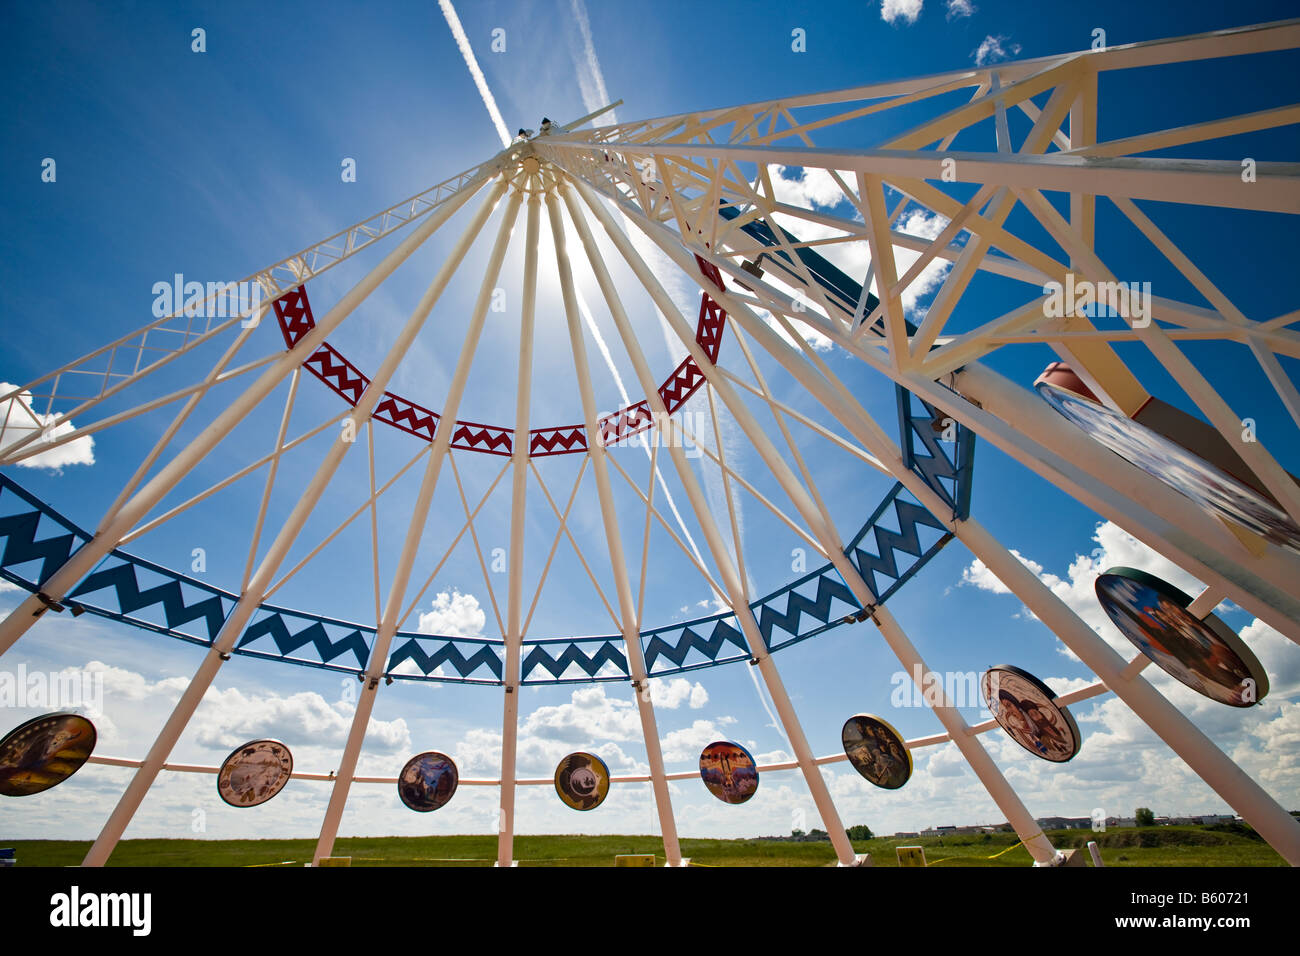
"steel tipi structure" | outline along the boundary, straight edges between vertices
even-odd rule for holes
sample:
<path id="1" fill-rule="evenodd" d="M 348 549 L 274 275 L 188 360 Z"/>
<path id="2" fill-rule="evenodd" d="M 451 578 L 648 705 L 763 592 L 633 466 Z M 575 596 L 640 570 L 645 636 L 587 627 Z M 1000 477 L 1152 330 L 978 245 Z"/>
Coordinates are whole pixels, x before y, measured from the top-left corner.
<path id="1" fill-rule="evenodd" d="M 0 625 L 3 654 L 45 613 L 86 610 L 138 624 L 142 602 L 127 545 L 238 479 L 264 468 L 267 478 L 242 582 L 196 606 L 177 597 L 151 630 L 195 636 L 207 653 L 143 759 L 91 758 L 135 767 L 133 777 L 84 862 L 103 865 L 153 783 L 168 764 L 174 746 L 231 653 L 304 661 L 357 673 L 363 683 L 337 770 L 295 776 L 333 781 L 315 858 L 329 856 L 353 782 L 375 699 L 402 661 L 499 688 L 503 700 L 501 776 L 500 797 L 499 865 L 512 862 L 516 787 L 545 782 L 517 779 L 520 686 L 548 672 L 558 679 L 573 666 L 628 682 L 649 762 L 651 783 L 669 865 L 682 863 L 668 782 L 692 775 L 667 773 L 648 680 L 686 662 L 686 647 L 716 663 L 748 659 L 762 678 L 794 757 L 781 768 L 801 773 L 842 865 L 857 861 L 820 767 L 846 758 L 812 753 L 772 652 L 840 620 L 870 621 L 908 674 L 931 670 L 884 600 L 949 539 L 965 544 L 1097 677 L 1094 685 L 1061 698 L 1065 704 L 1112 692 L 1291 863 L 1300 863 L 1300 824 L 1139 673 L 1148 658 L 1124 659 L 969 512 L 970 446 L 976 435 L 1184 568 L 1207 585 L 1188 610 L 1202 618 L 1227 599 L 1300 642 L 1300 487 L 1267 449 L 1295 438 L 1241 441 L 1242 420 L 1181 346 L 1206 339 L 1252 353 L 1274 395 L 1300 429 L 1300 394 L 1278 358 L 1300 358 L 1299 312 L 1247 317 L 1139 203 L 1300 214 L 1300 173 L 1295 163 L 1168 158 L 1153 153 L 1300 122 L 1300 105 L 1270 108 L 1099 142 L 1100 80 L 1109 73 L 1300 48 L 1300 20 L 1208 34 L 1008 63 L 826 93 L 584 129 L 585 120 L 516 141 L 492 158 L 252 276 L 266 302 L 255 311 L 199 320 L 179 310 L 7 394 L 0 458 L 4 467 L 171 404 L 176 415 L 92 531 L 82 531 L 6 478 L 3 490 L 20 515 L 6 524 L 5 568 L 41 558 L 39 574 L 5 573 L 32 592 Z M 371 492 L 344 525 L 375 506 L 373 422 L 419 438 L 419 491 L 382 600 L 375 541 L 376 621 L 362 628 L 271 605 L 268 597 L 321 550 L 286 570 L 286 559 L 347 455 L 361 455 L 367 441 L 332 441 L 280 526 L 263 525 L 283 454 L 345 420 L 369 437 Z M 1220 444 L 1232 447 L 1268 513 L 1263 524 L 1213 511 L 1157 472 L 1125 457 L 980 360 L 997 350 L 1048 345 L 1108 415 L 1138 423 L 1154 398 L 1116 346 L 1141 344 L 1200 410 Z M 499 455 L 512 506 L 501 640 L 420 639 L 401 629 L 411 613 L 434 492 L 467 453 Z M 577 454 L 592 477 L 607 550 L 581 559 L 609 566 L 616 637 L 569 639 L 557 654 L 525 638 L 530 611 L 522 568 L 529 481 L 544 489 L 541 458 Z M 726 608 L 703 628 L 649 628 L 644 620 L 645 553 L 653 520 L 674 534 L 655 499 L 657 468 L 672 469 L 706 544 L 704 562 L 683 551 Z M 1107 204 L 1210 304 L 1153 298 L 1151 322 L 1116 323 L 1050 310 L 1048 286 L 1116 284 L 1120 271 L 1097 243 L 1098 205 Z M 390 392 L 395 371 L 497 208 L 503 208 L 447 393 L 435 411 Z M 517 222 L 524 248 L 514 424 L 499 427 L 461 420 L 462 399 Z M 328 341 L 389 276 L 462 209 L 469 219 L 377 367 L 361 370 Z M 817 463 L 803 455 L 791 429 L 808 428 L 897 483 L 884 504 L 899 529 L 845 540 L 819 491 Z M 732 498 L 748 490 L 828 564 L 763 602 L 749 592 Z M 531 408 L 539 271 L 555 270 L 582 423 L 539 427 Z M 788 501 L 768 501 L 727 460 L 722 442 L 709 455 L 723 477 L 727 510 L 713 507 L 685 450 L 678 411 L 690 400 L 729 414 Z M 951 741 L 1041 866 L 1060 858 L 978 737 L 996 723 L 971 726 L 943 694 L 933 705 L 944 733 L 907 743 L 912 749 Z M 643 397 L 609 415 L 599 411 L 572 260 L 589 265 Z M 171 510 L 155 515 L 167 494 L 286 382 L 290 384 L 274 450 Z M 898 387 L 901 434 L 881 425 L 808 339 L 815 332 Z M 626 302 L 647 295 L 687 354 L 664 381 L 651 368 Z M 319 275 L 397 232 L 405 236 L 351 289 L 317 316 L 308 295 Z M 86 420 L 135 394 L 141 381 L 208 348 L 224 350 L 189 386 Z M 306 371 L 344 399 L 337 414 L 300 438 L 289 438 L 290 412 Z M 1023 295 L 1011 310 L 972 327 L 959 318 L 980 275 L 1016 282 Z M 777 167 L 823 170 L 839 191 L 833 202 L 799 205 L 780 195 Z M 771 360 L 843 429 L 843 437 L 782 402 L 759 369 Z M 952 263 L 920 323 L 907 320 L 902 296 L 931 262 Z M 171 446 L 211 388 L 239 379 L 240 393 L 181 448 Z M 646 487 L 628 477 L 616 446 L 656 430 Z M 685 315 L 661 275 L 665 260 L 700 287 L 699 314 Z M 275 321 L 285 345 L 258 359 L 242 359 L 243 348 Z M 624 478 L 645 506 L 643 527 L 621 515 L 614 496 Z M 928 238 L 898 228 L 904 210 L 919 210 L 946 223 Z M 867 249 L 868 273 L 850 277 L 830 262 L 836 249 Z M 753 379 L 719 362 L 724 333 L 731 336 Z M 619 285 L 603 250 L 613 249 L 640 287 Z M 1032 236 L 1010 227 L 1013 211 L 1033 217 Z M 578 486 L 564 510 L 545 492 L 562 530 Z M 63 537 L 42 535 L 39 521 L 63 522 Z M 549 231 L 555 261 L 541 261 L 542 230 Z M 640 580 L 628 558 L 642 542 Z M 479 510 L 466 502 L 465 536 Z M 919 254 L 901 269 L 897 249 Z"/>

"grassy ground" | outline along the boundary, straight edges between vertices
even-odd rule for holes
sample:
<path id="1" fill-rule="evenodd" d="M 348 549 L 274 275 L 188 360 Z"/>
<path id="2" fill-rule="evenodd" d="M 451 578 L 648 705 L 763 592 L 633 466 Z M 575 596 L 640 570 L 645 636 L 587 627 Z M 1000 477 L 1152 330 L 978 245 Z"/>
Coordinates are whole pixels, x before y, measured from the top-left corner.
<path id="1" fill-rule="evenodd" d="M 1049 831 L 1048 835 L 1057 849 L 1082 848 L 1091 838 L 1099 842 L 1105 866 L 1283 866 L 1283 859 L 1248 828 L 1236 824 L 1211 827 L 1160 827 L 1113 830 L 1102 835 L 1084 831 Z M 300 865 L 311 858 L 313 840 L 126 840 L 119 845 L 109 864 L 117 866 L 243 866 Z M 487 836 L 348 838 L 337 840 L 335 855 L 352 857 L 352 866 L 490 866 L 495 858 L 496 838 Z M 856 851 L 870 853 L 876 866 L 895 866 L 897 845 L 924 845 L 928 863 L 939 866 L 1027 866 L 1032 858 L 1011 833 L 941 838 L 881 839 L 854 842 Z M 656 854 L 659 865 L 663 863 L 662 843 L 654 836 L 555 836 L 517 836 L 514 853 L 521 866 L 611 866 L 616 854 Z M 711 866 L 826 866 L 835 860 L 828 842 L 683 839 L 682 850 L 695 864 Z M 3 841 L 15 847 L 19 866 L 62 866 L 79 864 L 89 846 L 89 841 Z"/>

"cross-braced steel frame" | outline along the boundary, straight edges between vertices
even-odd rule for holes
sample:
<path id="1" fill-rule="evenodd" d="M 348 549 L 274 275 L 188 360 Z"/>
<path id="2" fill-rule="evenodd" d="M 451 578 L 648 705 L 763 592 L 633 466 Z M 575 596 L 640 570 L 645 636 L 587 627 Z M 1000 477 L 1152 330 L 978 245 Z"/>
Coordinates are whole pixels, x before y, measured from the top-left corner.
<path id="1" fill-rule="evenodd" d="M 1299 311 L 1248 317 L 1137 203 L 1150 201 L 1300 215 L 1300 167 L 1293 163 L 1220 161 L 1148 155 L 1300 122 L 1300 105 L 1270 108 L 1098 142 L 1099 77 L 1112 72 L 1300 48 L 1300 20 L 989 66 L 888 83 L 517 140 L 494 158 L 254 276 L 274 305 L 288 348 L 233 367 L 256 325 L 246 314 L 200 325 L 182 313 L 159 320 L 9 394 L 0 439 L 0 466 L 183 400 L 173 420 L 94 530 L 0 625 L 2 654 L 48 609 L 60 610 L 106 556 L 256 469 L 267 473 L 242 584 L 193 678 L 143 760 L 94 759 L 136 770 L 85 862 L 103 864 L 162 769 L 213 771 L 167 763 L 174 746 L 257 610 L 355 518 L 370 515 L 376 620 L 363 654 L 362 688 L 337 773 L 295 775 L 333 783 L 314 859 L 329 855 L 353 782 L 364 736 L 400 628 L 467 531 L 486 571 L 473 520 L 508 471 L 511 507 L 505 615 L 487 583 L 504 644 L 501 777 L 461 783 L 501 787 L 498 864 L 512 862 L 516 786 L 550 783 L 516 778 L 521 652 L 537 598 L 527 604 L 523 568 L 527 493 L 531 477 L 561 524 L 545 567 L 566 535 L 622 639 L 650 773 L 616 780 L 651 782 L 669 865 L 681 864 L 669 782 L 661 749 L 642 638 L 649 528 L 657 520 L 734 618 L 734 631 L 770 696 L 794 759 L 762 770 L 799 770 L 843 866 L 856 861 L 820 767 L 842 759 L 812 754 L 750 595 L 735 500 L 745 490 L 827 561 L 910 675 L 930 669 L 847 548 L 791 427 L 807 429 L 893 479 L 1025 603 L 1099 679 L 1062 699 L 1065 704 L 1112 691 L 1291 864 L 1300 863 L 1300 824 L 1140 674 L 1146 659 L 1125 660 L 984 527 L 912 466 L 910 441 L 896 442 L 807 340 L 813 331 L 1183 567 L 1207 585 L 1191 609 L 1202 617 L 1227 598 L 1300 643 L 1300 555 L 1201 508 L 1157 478 L 1119 458 L 980 360 L 1000 349 L 1047 344 L 1110 409 L 1131 416 L 1152 397 L 1115 347 L 1139 342 L 1234 449 L 1291 522 L 1300 523 L 1300 488 L 1268 450 L 1276 439 L 1241 442 L 1241 419 L 1179 345 L 1208 339 L 1249 351 L 1279 402 L 1300 429 L 1300 395 L 1277 357 L 1300 357 Z M 1117 278 L 1095 244 L 1098 203 L 1109 203 L 1210 305 L 1153 297 L 1153 322 L 1116 327 L 1081 316 L 1054 317 L 1044 308 L 1046 283 Z M 267 547 L 261 547 L 268 504 L 283 453 L 345 417 L 366 428 L 371 493 L 328 539 L 287 572 L 282 565 L 353 444 L 334 440 Z M 395 371 L 490 217 L 505 202 L 447 395 L 436 413 L 387 392 Z M 414 251 L 478 193 L 486 193 L 377 369 L 364 375 L 325 341 Z M 526 222 L 514 426 L 462 422 L 456 417 L 519 215 Z M 531 408 L 538 271 L 555 269 L 583 422 L 559 428 L 535 428 Z M 690 436 L 671 413 L 701 391 L 716 431 L 719 408 L 726 410 L 788 500 L 773 503 L 728 462 L 723 441 L 705 451 L 721 476 L 726 508 L 714 508 L 682 446 Z M 204 492 L 151 519 L 161 500 L 284 381 L 290 383 L 274 450 Z M 571 259 L 580 254 L 591 270 L 644 399 L 600 417 Z M 907 742 L 912 749 L 951 740 L 1040 865 L 1059 857 L 977 737 L 995 724 L 970 725 L 943 694 L 934 707 L 945 733 Z M 230 334 L 235 338 L 197 384 L 84 424 L 86 414 L 170 362 Z M 411 233 L 318 320 L 309 310 L 305 288 L 317 274 L 406 225 Z M 376 499 L 422 459 L 420 486 L 385 598 L 381 595 Z M 413 599 L 411 587 L 435 489 L 450 471 L 467 520 Z M 646 294 L 688 354 L 666 383 L 656 380 L 624 303 Z M 303 367 L 347 398 L 347 408 L 302 437 L 287 436 Z M 1021 284 L 1024 303 L 972 329 L 954 319 L 981 273 Z M 425 438 L 401 473 L 377 487 L 372 427 L 379 420 Z M 565 524 L 587 470 L 593 475 L 607 554 L 584 554 Z M 208 390 L 254 371 L 259 375 L 183 449 L 168 448 Z M 842 436 L 778 400 L 757 360 L 775 361 L 848 435 Z M 824 171 L 839 191 L 834 202 L 801 205 L 781 196 L 781 166 Z M 455 456 L 481 450 L 506 458 L 486 496 L 471 508 Z M 693 326 L 646 257 L 648 247 L 700 285 L 703 305 Z M 582 454 L 579 476 L 561 510 L 534 457 Z M 904 295 L 932 262 L 949 264 L 930 306 L 917 324 L 905 316 Z M 704 538 L 704 552 L 660 510 L 669 467 Z M 852 282 L 828 281 L 818 249 L 866 249 L 870 269 Z M 642 488 L 611 447 L 654 426 L 664 440 L 644 445 L 651 471 Z M 613 492 L 621 479 L 646 506 L 640 529 L 621 520 Z M 725 320 L 751 377 L 720 365 L 718 343 Z M 904 210 L 939 218 L 938 235 L 920 238 L 899 228 Z M 640 288 L 619 288 L 601 251 L 612 246 Z M 862 130 L 899 114 L 909 118 L 902 131 L 864 141 Z M 1008 224 L 1026 213 L 1063 255 Z M 591 565 L 607 559 L 615 594 L 601 592 Z M 555 261 L 538 261 L 543 216 Z M 626 557 L 640 531 L 640 580 Z M 751 398 L 771 411 L 775 430 L 754 415 Z M 78 416 L 75 434 L 50 431 Z M 917 255 L 902 269 L 898 249 Z"/>

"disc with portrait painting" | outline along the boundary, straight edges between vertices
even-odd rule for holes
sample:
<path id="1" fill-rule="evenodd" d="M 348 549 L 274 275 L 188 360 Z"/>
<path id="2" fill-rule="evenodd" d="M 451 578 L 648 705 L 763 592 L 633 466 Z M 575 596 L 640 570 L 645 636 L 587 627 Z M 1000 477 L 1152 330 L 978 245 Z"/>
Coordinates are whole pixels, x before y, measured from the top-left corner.
<path id="1" fill-rule="evenodd" d="M 1011 738 L 1031 753 L 1048 761 L 1061 763 L 1069 761 L 1079 752 L 1081 736 L 1074 719 L 1067 709 L 1056 704 L 1056 696 L 1046 684 L 1027 672 L 1011 665 L 1000 665 L 986 670 L 982 680 L 982 688 L 987 707 L 995 719 Z"/>
<path id="2" fill-rule="evenodd" d="M 562 759 L 556 769 L 554 780 L 556 791 L 564 803 L 575 810 L 585 811 L 595 809 L 604 801 L 609 791 L 610 777 L 607 765 L 598 757 L 591 753 L 578 752 L 569 755 Z"/>
<path id="3" fill-rule="evenodd" d="M 842 728 L 842 744 L 850 762 L 863 777 L 876 786 L 886 789 L 900 789 L 910 778 L 913 768 L 911 755 L 902 737 L 895 728 L 878 716 L 867 714 L 858 714 L 848 719 Z"/>
<path id="4" fill-rule="evenodd" d="M 1117 628 L 1149 659 L 1183 684 L 1213 700 L 1235 707 L 1250 707 L 1262 700 L 1269 690 L 1268 676 L 1257 658 L 1235 632 L 1213 613 L 1200 620 L 1187 610 L 1192 597 L 1162 579 L 1133 568 L 1113 567 L 1097 577 L 1095 589 L 1099 602 Z"/>

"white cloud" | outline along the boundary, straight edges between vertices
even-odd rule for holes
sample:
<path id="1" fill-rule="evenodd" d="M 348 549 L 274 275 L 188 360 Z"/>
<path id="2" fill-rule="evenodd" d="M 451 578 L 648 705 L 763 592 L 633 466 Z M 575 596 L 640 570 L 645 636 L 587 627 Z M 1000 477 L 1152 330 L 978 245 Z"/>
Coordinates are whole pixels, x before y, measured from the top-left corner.
<path id="1" fill-rule="evenodd" d="M 961 584 L 974 586 L 981 590 L 985 590 L 998 594 L 1007 594 L 1011 593 L 1010 589 L 979 559 L 975 559 L 972 564 L 963 570 Z M 1042 576 L 1043 566 L 1023 556 L 1016 549 L 1011 549 L 1011 554 L 1037 575 Z"/>
<path id="2" fill-rule="evenodd" d="M 664 758 L 667 763 L 691 763 L 697 761 L 703 748 L 712 742 L 729 739 L 729 735 L 723 728 L 736 722 L 734 718 L 724 716 L 713 720 L 697 719 L 688 727 L 672 731 L 663 736 L 662 743 Z"/>
<path id="3" fill-rule="evenodd" d="M 951 261 L 937 257 L 929 262 L 901 294 L 901 300 L 906 314 L 913 318 L 923 317 L 924 312 L 919 303 L 938 289 L 951 268 Z M 937 213 L 931 214 L 922 209 L 913 208 L 898 220 L 898 232 L 928 240 L 935 240 L 949 223 L 947 218 Z M 919 252 L 894 246 L 897 273 L 901 278 L 921 256 Z"/>
<path id="4" fill-rule="evenodd" d="M 1096 599 L 1094 584 L 1096 577 L 1111 567 L 1120 566 L 1140 568 L 1191 594 L 1197 594 L 1203 587 L 1193 576 L 1113 523 L 1108 521 L 1097 526 L 1092 540 L 1098 545 L 1088 555 L 1075 555 L 1063 576 L 1046 571 L 1042 565 L 1013 550 L 1013 554 L 1035 573 L 1052 592 L 1072 609 L 1075 613 L 1122 653 L 1132 654 L 1133 647 L 1115 628 Z M 996 593 L 1010 593 L 978 559 L 962 571 L 962 582 Z M 1021 613 L 1030 619 L 1035 616 L 1025 608 Z M 1072 659 L 1077 659 L 1063 647 L 1061 652 Z"/>
<path id="5" fill-rule="evenodd" d="M 34 431 L 42 431 L 57 418 L 56 414 L 45 415 L 32 410 L 32 393 L 24 391 L 6 401 L 0 401 L 0 448 L 26 438 Z M 86 435 L 17 462 L 21 467 L 59 469 L 67 465 L 94 464 L 94 438 Z M 73 422 L 68 421 L 52 427 L 48 433 L 50 439 L 58 439 L 76 431 Z M 19 386 L 0 381 L 0 395 L 8 394 Z M 37 439 L 23 450 L 40 443 L 43 439 Z"/>
<path id="6" fill-rule="evenodd" d="M 1012 553 L 1076 614 L 1119 652 L 1130 659 L 1136 654 L 1135 648 L 1112 623 L 1096 598 L 1095 581 L 1098 575 L 1116 566 L 1139 568 L 1192 595 L 1198 594 L 1204 587 L 1195 577 L 1112 522 L 1098 524 L 1092 538 L 1097 546 L 1087 555 L 1075 555 L 1063 576 L 1046 571 L 1042 565 L 1013 549 Z M 1270 677 L 1270 696 L 1279 697 L 1300 691 L 1300 659 L 1292 642 L 1262 620 L 1255 619 L 1239 630 L 1240 636 L 1256 655 Z M 977 559 L 963 569 L 961 583 L 999 594 L 1012 593 Z M 1150 665 L 1143 675 L 1163 690 L 1183 690 L 1182 685 Z M 1062 645 L 1058 649 L 1067 659 L 1078 660 L 1074 654 Z M 1230 604 L 1218 609 L 1221 615 L 1236 607 Z M 1032 620 L 1033 614 L 1024 608 L 1020 614 Z M 1228 709 L 1213 704 L 1212 712 Z M 1200 697 L 1188 689 L 1193 698 Z"/>
<path id="7" fill-rule="evenodd" d="M 976 50 L 971 53 L 977 66 L 982 66 L 988 63 L 1004 60 L 1021 52 L 1021 46 L 1017 43 L 1006 43 L 1010 38 L 1004 35 L 987 35 Z"/>
<path id="8" fill-rule="evenodd" d="M 914 24 L 918 18 L 923 8 L 923 0 L 882 0 L 881 11 L 881 20 L 894 25 L 899 19 L 903 20 L 908 24 Z"/>
<path id="9" fill-rule="evenodd" d="M 786 175 L 789 166 L 773 165 L 771 181 L 775 198 L 779 202 L 802 207 L 815 206 L 831 208 L 846 200 L 845 194 L 828 170 L 816 167 L 803 167 L 798 178 Z M 855 181 L 855 175 L 849 172 L 840 172 L 841 179 L 846 183 Z"/>
<path id="10" fill-rule="evenodd" d="M 475 596 L 454 590 L 439 592 L 431 603 L 432 610 L 421 614 L 417 630 L 421 633 L 458 637 L 481 637 L 486 623 L 486 615 Z"/>
<path id="11" fill-rule="evenodd" d="M 978 8 L 969 0 L 946 0 L 947 12 L 947 19 L 950 20 L 970 17 Z"/>
<path id="12" fill-rule="evenodd" d="M 603 684 L 572 691 L 570 703 L 538 707 L 522 722 L 521 737 L 534 737 L 582 746 L 595 741 L 633 741 L 641 738 L 640 720 L 634 702 L 627 700 L 607 697 Z"/>
<path id="13" fill-rule="evenodd" d="M 700 709 L 708 703 L 709 697 L 705 688 L 697 682 L 692 682 L 683 678 L 653 679 L 649 681 L 651 700 L 657 708 L 676 709 L 685 703 L 692 709 Z"/>
<path id="14" fill-rule="evenodd" d="M 286 696 L 249 693 L 236 687 L 214 688 L 208 689 L 187 731 L 194 742 L 209 749 L 230 750 L 251 739 L 276 738 L 295 746 L 301 741 L 310 741 L 313 746 L 343 746 L 352 721 L 353 704 L 342 700 L 332 704 L 316 692 L 301 692 Z M 103 676 L 104 700 L 110 704 L 128 701 L 141 706 L 160 700 L 170 707 L 189 684 L 189 678 L 178 676 L 151 680 L 139 673 L 93 660 L 86 665 L 85 671 Z M 370 719 L 364 744 L 368 751 L 389 754 L 410 749 L 410 732 L 403 718 L 386 721 Z M 115 723 L 105 714 L 95 719 L 106 739 L 113 740 Z"/>

